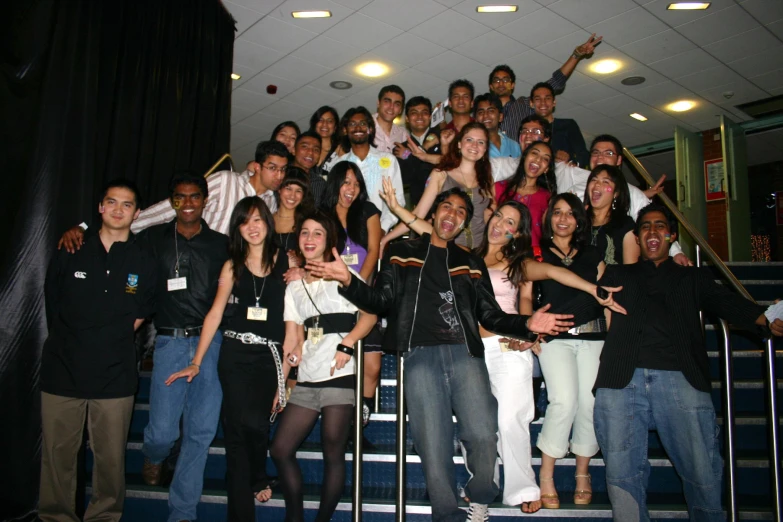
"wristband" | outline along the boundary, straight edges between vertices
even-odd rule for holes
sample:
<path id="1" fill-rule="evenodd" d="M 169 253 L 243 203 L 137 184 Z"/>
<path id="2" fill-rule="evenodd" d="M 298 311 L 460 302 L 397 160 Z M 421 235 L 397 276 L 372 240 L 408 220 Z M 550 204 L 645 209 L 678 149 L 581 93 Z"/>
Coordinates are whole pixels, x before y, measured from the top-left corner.
<path id="1" fill-rule="evenodd" d="M 79 229 L 80 228 L 84 231 L 86 231 L 88 229 L 88 225 L 84 222 L 83 222 L 78 225 Z"/>
<path id="2" fill-rule="evenodd" d="M 191 361 L 190 365 L 193 365 L 200 369 L 200 364 L 194 363 L 196 362 Z"/>
<path id="3" fill-rule="evenodd" d="M 350 356 L 353 356 L 356 350 L 352 347 L 347 346 L 343 344 L 338 344 L 336 348 L 338 352 L 339 351 L 342 352 Z"/>
<path id="4" fill-rule="evenodd" d="M 418 218 L 417 216 L 413 216 L 415 217 L 409 222 L 404 224 L 407 226 L 410 227 L 414 222 L 418 220 Z"/>

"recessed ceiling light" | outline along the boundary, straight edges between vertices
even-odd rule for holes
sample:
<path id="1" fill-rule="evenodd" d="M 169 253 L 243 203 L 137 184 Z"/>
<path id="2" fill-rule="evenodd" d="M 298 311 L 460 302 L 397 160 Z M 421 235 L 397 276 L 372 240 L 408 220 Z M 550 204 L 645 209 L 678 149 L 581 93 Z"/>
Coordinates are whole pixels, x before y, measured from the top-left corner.
<path id="1" fill-rule="evenodd" d="M 646 117 L 638 113 L 633 113 L 629 116 L 639 121 L 643 121 L 642 122 L 649 120 Z"/>
<path id="2" fill-rule="evenodd" d="M 631 76 L 624 78 L 621 82 L 622 84 L 628 86 L 633 86 L 641 84 L 645 82 L 646 80 L 647 79 L 641 76 Z"/>
<path id="3" fill-rule="evenodd" d="M 231 73 L 231 79 L 233 80 L 237 80 L 241 79 L 241 75 L 235 73 Z"/>
<path id="4" fill-rule="evenodd" d="M 346 90 L 351 88 L 353 84 L 347 81 L 343 81 L 337 80 L 339 81 L 333 81 L 329 83 L 330 87 L 331 87 L 338 90 Z"/>
<path id="5" fill-rule="evenodd" d="M 676 112 L 682 112 L 687 111 L 691 109 L 695 106 L 695 102 L 687 100 L 681 100 L 667 105 L 667 109 Z"/>
<path id="6" fill-rule="evenodd" d="M 331 17 L 331 12 L 327 10 L 321 11 L 295 11 L 291 13 L 294 18 L 326 18 Z"/>
<path id="7" fill-rule="evenodd" d="M 389 69 L 386 65 L 376 62 L 366 62 L 356 67 L 356 71 L 363 76 L 372 77 L 378 77 L 383 75 L 387 73 Z"/>
<path id="8" fill-rule="evenodd" d="M 678 2 L 676 3 L 672 3 L 668 5 L 667 10 L 704 10 L 710 7 L 711 2 Z"/>
<path id="9" fill-rule="evenodd" d="M 477 7 L 477 12 L 482 13 L 495 13 L 512 12 L 516 12 L 518 8 L 518 5 L 486 5 Z"/>
<path id="10" fill-rule="evenodd" d="M 595 63 L 589 68 L 594 72 L 601 74 L 607 74 L 615 72 L 621 68 L 621 64 L 619 61 L 611 59 L 606 59 Z"/>

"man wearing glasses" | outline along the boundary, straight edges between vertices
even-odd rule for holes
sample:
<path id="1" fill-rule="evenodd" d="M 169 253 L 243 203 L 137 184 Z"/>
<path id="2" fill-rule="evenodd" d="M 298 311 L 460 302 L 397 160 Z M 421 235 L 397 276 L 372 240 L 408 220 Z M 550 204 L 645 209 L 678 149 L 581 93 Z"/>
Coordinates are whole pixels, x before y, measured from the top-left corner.
<path id="1" fill-rule="evenodd" d="M 218 171 L 209 176 L 207 180 L 209 197 L 203 211 L 203 218 L 211 229 L 224 234 L 228 235 L 230 216 L 238 201 L 245 197 L 257 195 L 264 201 L 272 212 L 276 211 L 277 205 L 274 194 L 284 178 L 288 161 L 288 152 L 284 145 L 276 141 L 260 142 L 256 148 L 255 161 L 248 163 L 247 170 L 240 174 L 230 171 Z M 170 222 L 177 216 L 169 198 L 145 208 L 131 227 L 132 232 L 137 233 L 152 226 Z M 58 244 L 58 248 L 65 247 L 67 251 L 72 253 L 80 248 L 83 241 L 86 225 L 82 224 L 66 231 Z"/>
<path id="2" fill-rule="evenodd" d="M 530 99 L 525 96 L 514 99 L 513 92 L 515 87 L 516 75 L 508 65 L 499 65 L 493 69 L 489 76 L 489 89 L 500 98 L 503 104 L 503 120 L 500 125 L 500 130 L 513 140 L 517 142 L 520 125 L 523 119 L 534 113 L 534 109 L 530 106 Z M 591 56 L 602 38 L 592 34 L 585 43 L 577 47 L 560 69 L 556 70 L 547 82 L 557 93 L 561 93 L 564 89 L 567 81 L 580 61 Z"/>
<path id="3" fill-rule="evenodd" d="M 396 158 L 391 154 L 380 151 L 370 144 L 374 142 L 375 134 L 375 126 L 373 117 L 364 106 L 348 109 L 341 121 L 341 126 L 350 146 L 350 151 L 337 159 L 334 163 L 341 161 L 349 161 L 358 165 L 365 182 L 368 198 L 381 212 L 380 222 L 385 234 L 398 220 L 385 204 L 379 194 L 383 177 L 390 178 L 397 194 L 401 198 L 400 205 L 405 205 L 403 193 L 403 186 L 400 168 Z"/>

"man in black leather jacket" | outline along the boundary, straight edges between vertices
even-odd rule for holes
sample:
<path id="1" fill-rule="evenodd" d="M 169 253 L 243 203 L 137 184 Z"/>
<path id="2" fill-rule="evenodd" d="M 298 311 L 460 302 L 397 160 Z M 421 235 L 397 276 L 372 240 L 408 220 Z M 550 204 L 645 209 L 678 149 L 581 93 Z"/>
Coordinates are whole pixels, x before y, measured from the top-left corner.
<path id="1" fill-rule="evenodd" d="M 341 261 L 308 265 L 314 274 L 339 281 L 343 286 L 341 294 L 369 313 L 388 314 L 388 325 L 383 348 L 404 352 L 406 400 L 414 443 L 424 465 L 433 520 L 463 522 L 467 514 L 459 508 L 453 460 L 453 411 L 458 420 L 460 436 L 471 478 L 464 489 L 471 502 L 467 515 L 469 520 L 488 520 L 487 505 L 495 499 L 499 490 L 494 478 L 497 449 L 497 403 L 491 392 L 478 325 L 496 333 L 523 340 L 531 334 L 565 331 L 571 323 L 566 321 L 571 316 L 546 314 L 546 306 L 532 316 L 505 314 L 495 300 L 487 269 L 482 259 L 455 245 L 453 240 L 472 217 L 473 205 L 465 193 L 456 188 L 440 193 L 433 204 L 433 234 L 388 246 L 374 289 L 353 277 Z"/>

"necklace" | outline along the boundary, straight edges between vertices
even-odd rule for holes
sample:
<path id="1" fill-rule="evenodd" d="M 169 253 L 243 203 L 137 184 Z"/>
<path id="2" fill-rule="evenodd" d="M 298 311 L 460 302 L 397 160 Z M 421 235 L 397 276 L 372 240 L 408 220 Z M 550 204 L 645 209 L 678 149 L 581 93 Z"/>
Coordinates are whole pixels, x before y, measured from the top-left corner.
<path id="1" fill-rule="evenodd" d="M 593 226 L 591 228 L 591 246 L 597 246 L 597 241 L 598 235 L 603 226 L 604 225 L 601 225 L 597 227 Z"/>
<path id="2" fill-rule="evenodd" d="M 265 283 L 267 278 L 264 275 L 263 280 L 261 291 L 258 295 L 256 292 L 256 279 L 255 275 L 251 271 L 251 275 L 253 280 L 254 291 L 255 303 L 256 308 L 260 308 L 260 300 L 263 294 Z"/>
<path id="3" fill-rule="evenodd" d="M 566 255 L 556 244 L 552 243 L 553 248 L 555 248 L 559 253 L 563 255 L 563 257 L 561 260 L 562 264 L 566 267 L 570 266 L 573 262 L 573 258 L 571 256 L 574 248 L 570 247 L 568 252 Z"/>

